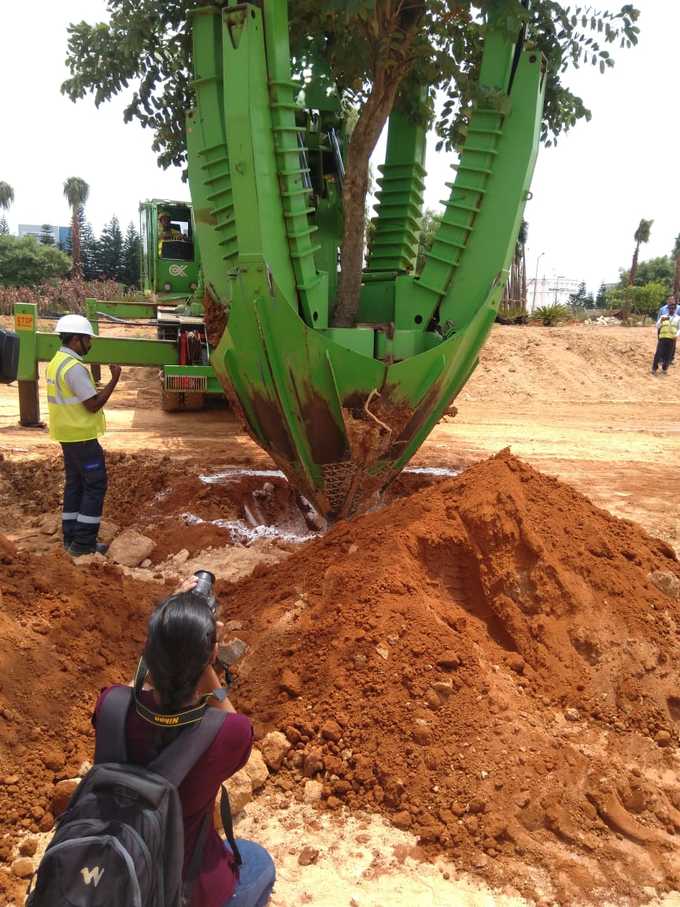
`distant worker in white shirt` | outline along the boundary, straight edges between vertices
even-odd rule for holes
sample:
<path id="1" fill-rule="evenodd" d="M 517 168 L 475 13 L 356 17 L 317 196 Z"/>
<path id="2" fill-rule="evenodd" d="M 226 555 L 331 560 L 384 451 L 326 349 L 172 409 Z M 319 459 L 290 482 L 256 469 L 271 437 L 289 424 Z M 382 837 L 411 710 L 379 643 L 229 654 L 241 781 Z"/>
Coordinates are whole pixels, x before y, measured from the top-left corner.
<path id="1" fill-rule="evenodd" d="M 661 374 L 666 374 L 672 361 L 680 326 L 680 317 L 677 311 L 677 305 L 674 297 L 669 297 L 664 314 L 660 313 L 656 324 L 658 337 L 657 346 L 652 366 L 652 374 L 657 374 L 659 365 L 661 365 Z"/>
<path id="2" fill-rule="evenodd" d="M 75 557 L 97 552 L 104 553 L 108 547 L 97 542 L 107 485 L 107 476 L 104 452 L 97 439 L 106 429 L 103 408 L 117 384 L 121 373 L 120 365 L 110 365 L 111 381 L 98 392 L 82 358 L 90 351 L 94 332 L 88 320 L 80 315 L 65 315 L 57 321 L 55 332 L 60 335 L 61 347 L 49 363 L 47 369 L 47 387 L 50 436 L 61 444 L 64 458 L 65 482 L 62 520 L 64 547 Z"/>

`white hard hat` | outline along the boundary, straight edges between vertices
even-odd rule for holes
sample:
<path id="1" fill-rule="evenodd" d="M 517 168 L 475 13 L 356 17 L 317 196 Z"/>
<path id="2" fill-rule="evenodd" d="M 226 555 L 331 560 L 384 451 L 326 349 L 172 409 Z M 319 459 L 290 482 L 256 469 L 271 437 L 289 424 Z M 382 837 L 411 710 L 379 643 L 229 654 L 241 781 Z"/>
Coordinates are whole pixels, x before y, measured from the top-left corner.
<path id="1" fill-rule="evenodd" d="M 94 332 L 90 323 L 84 316 L 76 314 L 69 314 L 62 317 L 57 321 L 54 332 L 58 334 L 72 334 L 94 336 Z"/>

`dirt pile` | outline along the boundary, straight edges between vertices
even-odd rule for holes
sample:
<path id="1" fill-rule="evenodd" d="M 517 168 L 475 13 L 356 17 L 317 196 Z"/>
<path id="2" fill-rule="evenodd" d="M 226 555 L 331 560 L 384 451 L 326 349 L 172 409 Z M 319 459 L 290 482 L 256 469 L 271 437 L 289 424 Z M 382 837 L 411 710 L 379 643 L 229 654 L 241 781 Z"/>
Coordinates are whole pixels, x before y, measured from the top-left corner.
<path id="1" fill-rule="evenodd" d="M 562 326 L 553 328 L 504 326 L 496 325 L 480 355 L 480 364 L 456 402 L 464 413 L 467 401 L 505 401 L 521 405 L 532 401 L 551 405 L 578 402 L 601 404 L 605 402 L 650 402 L 656 399 L 654 379 L 649 373 L 656 343 L 655 326 L 641 327 Z"/>
<path id="2" fill-rule="evenodd" d="M 0 863 L 8 858 L 12 842 L 21 834 L 49 829 L 52 823 L 51 806 L 55 782 L 76 776 L 82 761 L 92 758 L 93 742 L 90 718 L 97 691 L 108 683 L 129 681 L 143 640 L 150 606 L 164 596 L 163 587 L 134 582 L 111 567 L 76 567 L 64 552 L 37 559 L 19 552 L 0 535 Z M 0 870 L 0 902 L 5 903 L 2 893 L 14 890 L 18 882 Z"/>
<path id="3" fill-rule="evenodd" d="M 377 809 L 418 835 L 426 849 L 451 853 L 459 866 L 484 874 L 494 885 L 512 882 L 532 897 L 539 889 L 568 904 L 615 893 L 635 903 L 680 884 L 680 798 L 676 782 L 680 690 L 676 668 L 680 651 L 680 602 L 676 596 L 680 568 L 671 549 L 633 524 L 613 518 L 577 493 L 504 452 L 459 476 L 334 530 L 293 554 L 274 570 L 258 569 L 250 580 L 220 588 L 223 619 L 239 621 L 250 651 L 240 668 L 235 702 L 255 719 L 260 735 L 275 728 L 284 731 L 291 745 L 276 782 L 301 797 L 305 781 L 321 781 L 324 806 Z"/>

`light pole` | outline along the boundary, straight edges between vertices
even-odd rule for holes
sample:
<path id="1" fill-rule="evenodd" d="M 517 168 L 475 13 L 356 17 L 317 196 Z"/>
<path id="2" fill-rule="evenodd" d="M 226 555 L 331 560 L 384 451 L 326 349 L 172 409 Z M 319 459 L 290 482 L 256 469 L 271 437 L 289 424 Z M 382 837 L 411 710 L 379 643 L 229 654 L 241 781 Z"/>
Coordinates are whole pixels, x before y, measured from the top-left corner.
<path id="1" fill-rule="evenodd" d="M 546 252 L 541 252 L 537 257 L 535 277 L 531 311 L 533 312 L 535 309 L 537 287 L 538 273 L 540 260 Z"/>

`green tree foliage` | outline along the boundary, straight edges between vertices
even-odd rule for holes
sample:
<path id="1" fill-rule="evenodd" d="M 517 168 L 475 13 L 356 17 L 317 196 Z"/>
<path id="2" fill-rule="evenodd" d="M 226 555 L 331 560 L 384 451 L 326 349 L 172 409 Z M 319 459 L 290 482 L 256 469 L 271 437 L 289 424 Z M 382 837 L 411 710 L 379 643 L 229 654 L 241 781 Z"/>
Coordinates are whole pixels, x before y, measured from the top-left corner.
<path id="1" fill-rule="evenodd" d="M 81 257 L 80 229 L 81 219 L 80 215 L 89 195 L 89 184 L 79 177 L 71 177 L 66 179 L 63 185 L 63 193 L 71 209 L 71 240 L 73 267 L 73 277 L 82 277 L 83 273 Z"/>
<path id="2" fill-rule="evenodd" d="M 9 184 L 3 181 L 0 181 L 0 210 L 7 211 L 10 207 L 14 200 L 14 190 Z M 0 219 L 0 235 L 9 235 L 9 227 L 4 213 Z"/>
<path id="3" fill-rule="evenodd" d="M 592 295 L 587 292 L 586 286 L 585 282 L 582 281 L 579 285 L 577 292 L 569 295 L 569 305 L 574 309 L 592 309 L 596 306 Z"/>
<path id="4" fill-rule="evenodd" d="M 54 238 L 52 233 L 52 229 L 51 225 L 47 224 L 43 224 L 41 227 L 41 232 L 39 238 L 39 242 L 43 245 L 54 245 Z"/>
<path id="5" fill-rule="evenodd" d="M 637 267 L 634 283 L 637 286 L 642 286 L 651 282 L 661 282 L 670 290 L 673 284 L 675 265 L 674 260 L 668 256 L 660 256 L 655 258 L 640 262 Z M 630 270 L 621 270 L 619 284 L 622 287 L 630 285 Z"/>
<path id="6" fill-rule="evenodd" d="M 47 279 L 64 276 L 71 269 L 71 258 L 52 246 L 41 245 L 32 237 L 16 237 L 3 234 L 0 238 L 0 285 L 7 287 L 34 286 Z"/>
<path id="7" fill-rule="evenodd" d="M 364 251 L 365 217 L 369 159 L 397 98 L 409 96 L 408 83 L 427 84 L 446 95 L 441 116 L 436 125 L 443 145 L 458 147 L 468 112 L 476 94 L 484 31 L 482 20 L 491 13 L 514 35 L 526 26 L 529 37 L 548 58 L 547 92 L 542 137 L 548 143 L 589 113 L 583 101 L 569 90 L 563 79 L 566 69 L 586 63 L 604 71 L 613 65 L 612 48 L 636 44 L 638 11 L 628 2 L 617 9 L 597 11 L 588 6 L 569 6 L 557 0 L 534 0 L 529 8 L 520 0 L 330 0 L 289 0 L 291 49 L 299 71 L 310 54 L 323 58 L 345 104 L 360 110 L 347 150 L 347 171 L 343 189 L 344 227 L 339 305 L 342 323 L 350 322 L 357 305 Z M 153 131 L 153 146 L 162 167 L 186 164 L 184 114 L 191 106 L 191 40 L 188 13 L 198 0 L 108 0 L 109 22 L 93 24 L 82 22 L 69 26 L 67 62 L 70 73 L 61 90 L 74 102 L 92 93 L 96 106 L 122 93 L 127 94 L 124 121 L 136 120 Z M 428 119 L 430 109 L 416 112 Z"/>
<path id="8" fill-rule="evenodd" d="M 673 282 L 673 291 L 677 297 L 680 292 L 680 233 L 676 237 L 673 249 L 670 256 L 673 262 L 674 273 Z"/>
<path id="9" fill-rule="evenodd" d="M 431 209 L 426 209 L 422 218 L 418 246 L 415 270 L 416 275 L 420 274 L 424 266 L 426 253 L 429 252 L 432 246 L 436 232 L 442 220 L 442 213 Z"/>
<path id="10" fill-rule="evenodd" d="M 121 279 L 124 284 L 129 287 L 138 287 L 140 278 L 140 237 L 133 223 L 129 222 L 123 242 L 122 261 L 122 270 Z"/>
<path id="11" fill-rule="evenodd" d="M 80 229 L 81 241 L 81 257 L 83 269 L 83 275 L 86 280 L 91 280 L 95 279 L 99 276 L 98 267 L 98 241 L 95 236 L 93 229 L 90 223 L 85 221 L 84 217 L 84 213 L 81 214 L 83 222 Z"/>
<path id="12" fill-rule="evenodd" d="M 3 181 L 0 181 L 0 209 L 4 210 L 8 210 L 11 206 L 14 200 L 14 191 L 11 185 Z"/>
<path id="13" fill-rule="evenodd" d="M 595 307 L 599 309 L 607 307 L 607 288 L 604 282 L 602 282 L 598 290 L 595 300 Z"/>
<path id="14" fill-rule="evenodd" d="M 123 238 L 118 218 L 114 215 L 109 223 L 104 226 L 97 244 L 96 259 L 98 275 L 106 279 L 123 280 L 124 265 L 123 260 Z"/>
<path id="15" fill-rule="evenodd" d="M 608 307 L 619 312 L 626 318 L 630 315 L 640 315 L 655 318 L 659 308 L 664 302 L 669 293 L 667 284 L 657 281 L 652 281 L 643 286 L 631 285 L 623 287 L 619 286 L 608 291 L 606 295 Z"/>

